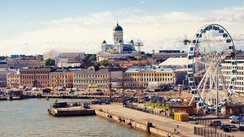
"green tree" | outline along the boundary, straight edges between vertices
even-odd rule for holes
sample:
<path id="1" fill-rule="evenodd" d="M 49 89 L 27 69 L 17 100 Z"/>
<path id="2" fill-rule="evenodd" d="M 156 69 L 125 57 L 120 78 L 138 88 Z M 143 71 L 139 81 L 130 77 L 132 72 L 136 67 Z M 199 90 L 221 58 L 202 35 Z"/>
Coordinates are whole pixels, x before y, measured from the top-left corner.
<path id="1" fill-rule="evenodd" d="M 100 66 L 108 66 L 109 65 L 109 61 L 107 60 L 102 60 L 104 61 L 95 62 L 94 65 L 97 70 Z"/>
<path id="2" fill-rule="evenodd" d="M 108 66 L 109 64 L 108 60 L 104 60 L 100 61 L 101 66 Z"/>
<path id="3" fill-rule="evenodd" d="M 84 60 L 83 58 L 83 62 L 89 62 L 97 60 L 96 59 L 96 55 L 94 54 L 86 54 Z"/>
<path id="4" fill-rule="evenodd" d="M 48 66 L 54 66 L 55 64 L 55 60 L 53 59 L 48 59 L 45 61 L 45 65 Z"/>
<path id="5" fill-rule="evenodd" d="M 96 56 L 97 55 L 94 54 L 90 55 L 89 60 L 90 61 L 95 61 L 96 60 Z"/>

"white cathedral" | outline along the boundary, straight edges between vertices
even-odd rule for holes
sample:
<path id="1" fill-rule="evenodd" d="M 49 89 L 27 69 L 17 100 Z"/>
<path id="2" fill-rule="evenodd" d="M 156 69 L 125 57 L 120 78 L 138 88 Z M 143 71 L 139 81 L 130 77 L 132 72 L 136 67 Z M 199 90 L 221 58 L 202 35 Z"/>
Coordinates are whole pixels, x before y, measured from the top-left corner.
<path id="1" fill-rule="evenodd" d="M 135 47 L 133 40 L 132 40 L 128 43 L 124 43 L 123 34 L 123 29 L 117 22 L 117 24 L 113 30 L 113 36 L 114 44 L 109 44 L 104 40 L 101 45 L 101 52 L 97 53 L 97 61 L 106 60 L 110 60 L 114 59 L 118 58 L 117 59 L 125 57 L 132 55 L 130 54 L 136 52 Z"/>

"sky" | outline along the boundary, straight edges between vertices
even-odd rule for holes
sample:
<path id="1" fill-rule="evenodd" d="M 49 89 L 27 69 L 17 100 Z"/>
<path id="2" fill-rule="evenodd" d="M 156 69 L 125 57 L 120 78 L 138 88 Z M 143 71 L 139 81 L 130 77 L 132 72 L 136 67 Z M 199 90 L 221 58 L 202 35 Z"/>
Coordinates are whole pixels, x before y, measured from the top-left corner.
<path id="1" fill-rule="evenodd" d="M 129 42 L 132 38 L 134 41 L 141 40 L 144 45 L 142 49 L 147 52 L 157 51 L 161 49 L 178 49 L 185 50 L 188 48 L 182 42 L 184 38 L 191 39 L 203 25 L 215 23 L 220 24 L 226 28 L 234 39 L 237 49 L 244 49 L 244 0 L 164 0 L 38 0 L 0 0 L 0 55 L 23 54 L 42 54 L 51 50 L 82 51 L 88 53 L 98 53 L 101 49 L 101 42 L 106 39 L 107 43 L 113 43 L 112 36 L 113 29 L 118 21 L 123 28 L 124 32 L 124 40 Z"/>

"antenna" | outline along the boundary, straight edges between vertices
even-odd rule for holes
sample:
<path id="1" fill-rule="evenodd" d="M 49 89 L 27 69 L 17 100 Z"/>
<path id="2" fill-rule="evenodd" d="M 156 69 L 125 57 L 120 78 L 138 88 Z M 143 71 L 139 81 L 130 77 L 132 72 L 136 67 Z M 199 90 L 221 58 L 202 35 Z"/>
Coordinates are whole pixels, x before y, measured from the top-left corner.
<path id="1" fill-rule="evenodd" d="M 141 49 L 141 48 L 143 45 L 143 43 L 138 39 L 136 43 L 135 42 L 135 46 L 139 47 L 138 48 L 138 51 L 140 55 Z"/>

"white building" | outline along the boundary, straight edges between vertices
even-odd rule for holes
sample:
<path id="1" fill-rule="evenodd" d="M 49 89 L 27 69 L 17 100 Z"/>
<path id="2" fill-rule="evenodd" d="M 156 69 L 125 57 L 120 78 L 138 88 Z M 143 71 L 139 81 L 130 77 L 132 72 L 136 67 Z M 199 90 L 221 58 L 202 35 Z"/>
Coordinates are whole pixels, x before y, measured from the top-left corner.
<path id="1" fill-rule="evenodd" d="M 76 52 L 78 51 L 72 52 L 66 52 L 68 51 L 62 52 L 58 52 L 54 50 L 52 50 L 46 53 L 44 53 L 44 60 L 49 59 L 53 59 L 55 60 L 55 64 L 59 67 L 73 67 L 80 66 L 82 61 L 85 57 L 85 53 L 83 52 Z"/>
<path id="2" fill-rule="evenodd" d="M 116 59 L 121 58 L 127 57 L 131 55 L 131 53 L 135 52 L 135 45 L 133 40 L 132 39 L 129 43 L 125 43 L 123 37 L 123 30 L 122 28 L 118 23 L 113 30 L 113 39 L 114 43 L 113 44 L 109 44 L 104 40 L 101 45 L 101 52 L 97 53 L 97 61 L 108 60 Z"/>
<path id="3" fill-rule="evenodd" d="M 236 78 L 235 86 L 234 91 L 239 92 L 240 92 L 244 93 L 244 59 L 239 59 L 235 60 L 227 60 L 223 63 L 220 65 L 222 65 L 222 69 L 221 69 L 224 77 L 226 80 L 228 85 L 230 82 L 231 78 Z M 237 73 L 234 73 L 231 71 L 236 70 L 237 70 Z M 234 63 L 235 62 L 237 63 Z"/>
<path id="4" fill-rule="evenodd" d="M 83 52 L 61 52 L 55 59 L 55 64 L 59 67 L 73 67 L 80 66 L 82 61 L 85 57 L 85 53 Z"/>
<path id="5" fill-rule="evenodd" d="M 70 63 L 69 58 L 61 58 L 57 57 L 55 60 L 55 62 L 56 66 L 60 68 L 65 67 L 78 67 L 82 64 L 80 62 L 82 61 L 76 62 L 71 62 Z"/>

